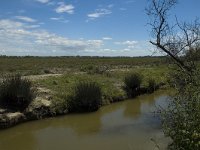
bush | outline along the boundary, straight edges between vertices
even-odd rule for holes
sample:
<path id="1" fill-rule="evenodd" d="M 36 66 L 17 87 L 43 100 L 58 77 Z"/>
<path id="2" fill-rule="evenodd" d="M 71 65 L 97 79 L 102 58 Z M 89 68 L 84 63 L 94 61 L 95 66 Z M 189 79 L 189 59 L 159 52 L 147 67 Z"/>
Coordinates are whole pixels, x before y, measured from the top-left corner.
<path id="1" fill-rule="evenodd" d="M 98 110 L 101 104 L 102 96 L 102 94 L 100 86 L 94 82 L 81 82 L 75 86 L 74 93 L 71 97 L 69 101 L 69 111 L 76 112 L 89 112 Z"/>
<path id="2" fill-rule="evenodd" d="M 128 97 L 134 97 L 138 95 L 139 95 L 139 91 L 142 80 L 142 78 L 140 74 L 136 73 L 132 73 L 132 74 L 127 75 L 124 80 L 124 85 L 125 83 L 124 88 L 125 92 L 126 91 Z"/>
<path id="3" fill-rule="evenodd" d="M 148 92 L 151 93 L 153 92 L 158 88 L 156 83 L 155 79 L 151 78 L 148 80 L 148 85 L 147 89 L 148 87 Z"/>
<path id="4" fill-rule="evenodd" d="M 10 76 L 5 76 L 0 84 L 0 105 L 8 109 L 14 110 L 17 111 L 24 111 L 33 99 L 34 97 L 34 90 L 30 87 L 32 87 L 32 85 L 30 81 L 26 79 L 22 79 L 20 75 L 14 75 Z"/>
<path id="5" fill-rule="evenodd" d="M 50 110 L 52 115 L 57 115 L 66 114 L 68 111 L 68 100 L 67 100 L 65 95 L 61 95 L 56 97 L 50 102 L 52 102 L 51 105 Z"/>
<path id="6" fill-rule="evenodd" d="M 109 67 L 107 66 L 100 66 L 88 65 L 83 67 L 82 66 L 81 71 L 87 72 L 89 74 L 104 74 L 108 73 Z"/>
<path id="7" fill-rule="evenodd" d="M 50 70 L 46 69 L 43 70 L 45 74 L 50 74 L 52 72 Z"/>
<path id="8" fill-rule="evenodd" d="M 200 76 L 200 72 L 195 73 L 189 76 L 184 73 L 181 73 L 181 71 L 177 72 L 179 73 L 175 73 L 180 77 L 177 81 L 177 78 L 174 78 L 174 83 L 176 86 L 178 93 L 171 100 L 169 105 L 166 109 L 162 109 L 161 112 L 162 125 L 163 125 L 165 135 L 170 137 L 172 140 L 172 142 L 168 149 L 175 150 L 199 150 L 200 148 L 200 79 L 199 81 Z M 182 77 L 182 82 L 180 82 L 180 81 Z"/>

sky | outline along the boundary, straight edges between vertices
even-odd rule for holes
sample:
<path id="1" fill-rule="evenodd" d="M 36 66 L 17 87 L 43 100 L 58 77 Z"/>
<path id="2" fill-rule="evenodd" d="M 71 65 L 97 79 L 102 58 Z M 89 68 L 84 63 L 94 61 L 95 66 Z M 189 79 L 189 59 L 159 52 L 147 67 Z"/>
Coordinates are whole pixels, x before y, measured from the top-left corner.
<path id="1" fill-rule="evenodd" d="M 144 9 L 147 7 L 149 0 L 0 0 L 0 55 L 19 56 L 29 55 L 38 56 L 109 56 L 136 56 L 161 55 L 158 53 L 154 53 L 154 47 L 148 42 L 151 38 L 150 32 L 150 28 L 147 24 L 149 20 Z M 172 20 L 177 16 L 180 20 L 191 21 L 198 17 L 200 18 L 200 0 L 179 0 L 178 4 L 172 10 L 170 16 Z"/>

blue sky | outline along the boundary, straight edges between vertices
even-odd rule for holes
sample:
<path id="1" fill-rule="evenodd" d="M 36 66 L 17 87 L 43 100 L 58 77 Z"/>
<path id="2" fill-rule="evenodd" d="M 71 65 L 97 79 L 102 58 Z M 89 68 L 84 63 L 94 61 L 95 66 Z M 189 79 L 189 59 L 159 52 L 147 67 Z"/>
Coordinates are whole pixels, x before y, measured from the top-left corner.
<path id="1" fill-rule="evenodd" d="M 75 55 L 100 56 L 140 56 L 151 55 L 154 49 L 148 42 L 151 38 L 149 32 L 149 28 L 147 25 L 148 19 L 145 13 L 145 8 L 148 4 L 148 0 L 0 0 L 0 55 L 26 55 L 49 56 Z M 191 21 L 196 17 L 200 17 L 200 0 L 179 0 L 179 2 L 175 9 L 171 10 L 171 19 L 176 15 L 180 20 Z"/>

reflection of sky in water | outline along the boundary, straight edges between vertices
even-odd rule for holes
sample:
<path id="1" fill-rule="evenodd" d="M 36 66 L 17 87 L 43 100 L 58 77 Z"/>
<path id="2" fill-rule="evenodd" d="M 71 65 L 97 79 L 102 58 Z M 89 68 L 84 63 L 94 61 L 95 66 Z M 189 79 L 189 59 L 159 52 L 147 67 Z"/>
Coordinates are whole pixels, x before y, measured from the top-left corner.
<path id="1" fill-rule="evenodd" d="M 145 149 L 147 146 L 149 150 L 154 147 L 154 146 L 150 139 L 153 138 L 160 140 L 161 145 L 166 143 L 160 128 L 160 124 L 158 119 L 154 117 L 153 111 L 155 110 L 155 105 L 164 105 L 166 102 L 166 92 L 158 91 L 153 94 L 141 96 L 135 99 L 117 103 L 102 107 L 99 111 L 93 113 L 79 114 L 75 114 L 59 117 L 25 123 L 7 130 L 0 131 L 0 150 L 38 150 L 36 149 L 45 150 L 53 150 L 57 149 L 62 150 L 76 150 L 80 149 L 93 150 L 107 149 L 109 146 L 109 150 L 134 149 Z"/>

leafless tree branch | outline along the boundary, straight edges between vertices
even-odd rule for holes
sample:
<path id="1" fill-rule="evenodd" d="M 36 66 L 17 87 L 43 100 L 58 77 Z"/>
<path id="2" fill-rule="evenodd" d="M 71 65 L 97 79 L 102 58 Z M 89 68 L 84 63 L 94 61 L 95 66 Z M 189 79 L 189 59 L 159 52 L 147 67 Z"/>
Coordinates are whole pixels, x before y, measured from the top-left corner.
<path id="1" fill-rule="evenodd" d="M 168 13 L 171 8 L 177 3 L 177 0 L 151 0 L 151 3 L 146 11 L 151 20 L 149 23 L 152 29 L 152 33 L 154 40 L 151 40 L 150 43 L 157 47 L 160 50 L 164 52 L 171 57 L 182 70 L 191 72 L 193 66 L 188 65 L 188 63 L 183 59 L 182 59 L 185 54 L 189 51 L 191 51 L 193 47 L 200 43 L 200 24 L 197 18 L 193 23 L 187 23 L 185 22 L 181 23 L 179 22 L 177 17 L 175 18 L 176 20 L 174 24 L 175 25 L 170 25 L 168 19 Z"/>

